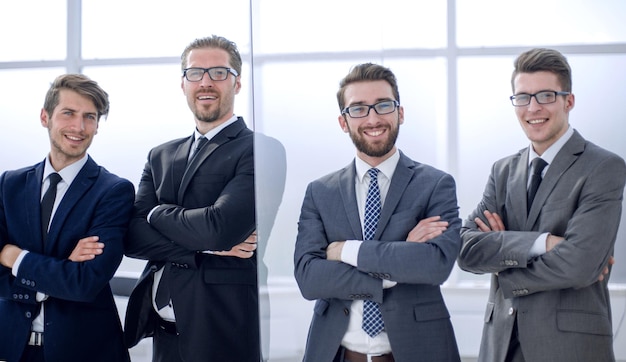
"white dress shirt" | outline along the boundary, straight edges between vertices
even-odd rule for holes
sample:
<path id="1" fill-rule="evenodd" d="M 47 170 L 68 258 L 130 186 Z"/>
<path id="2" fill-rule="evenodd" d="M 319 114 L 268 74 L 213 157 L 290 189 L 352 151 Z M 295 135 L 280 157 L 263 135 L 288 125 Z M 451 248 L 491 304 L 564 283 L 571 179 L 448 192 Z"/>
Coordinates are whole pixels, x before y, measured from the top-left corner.
<path id="1" fill-rule="evenodd" d="M 387 333 L 384 329 L 381 333 L 374 337 L 370 337 L 362 328 L 363 310 L 363 300 L 354 300 L 351 305 L 350 318 L 347 330 L 342 341 L 341 345 L 350 350 L 362 353 L 371 354 L 385 354 L 391 352 L 391 348 Z M 367 171 L 372 167 L 356 156 L 355 161 L 356 169 L 355 190 L 361 225 L 364 225 L 365 204 L 370 181 Z M 390 185 L 392 176 L 395 170 L 400 157 L 397 149 L 394 154 L 376 167 L 380 171 L 378 174 L 378 181 L 381 199 L 381 208 L 384 204 Z M 341 256 L 342 262 L 352 265 L 356 267 L 358 264 L 358 255 L 359 249 L 363 241 L 359 240 L 347 240 L 343 247 Z M 397 282 L 383 280 L 380 288 L 387 288 L 395 286 Z"/>

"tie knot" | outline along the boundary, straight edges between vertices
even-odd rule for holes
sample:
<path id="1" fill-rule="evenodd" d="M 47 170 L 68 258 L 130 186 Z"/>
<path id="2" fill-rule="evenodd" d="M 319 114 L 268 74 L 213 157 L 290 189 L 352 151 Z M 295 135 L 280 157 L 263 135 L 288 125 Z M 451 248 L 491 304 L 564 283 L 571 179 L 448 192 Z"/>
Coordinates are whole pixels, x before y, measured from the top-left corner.
<path id="1" fill-rule="evenodd" d="M 56 187 L 58 183 L 62 180 L 62 177 L 57 173 L 52 173 L 48 176 L 49 182 L 50 180 L 50 186 L 48 187 Z"/>
<path id="2" fill-rule="evenodd" d="M 371 168 L 368 170 L 368 174 L 369 176 L 372 180 L 377 179 L 377 174 L 378 176 L 379 170 L 376 168 Z"/>
<path id="3" fill-rule="evenodd" d="M 541 158 L 537 157 L 531 161 L 531 174 L 540 176 L 543 170 L 547 165 L 547 162 Z"/>
<path id="4" fill-rule="evenodd" d="M 203 146 L 208 140 L 206 137 L 202 136 L 196 140 L 196 144 L 195 151 L 196 151 L 200 150 Z"/>

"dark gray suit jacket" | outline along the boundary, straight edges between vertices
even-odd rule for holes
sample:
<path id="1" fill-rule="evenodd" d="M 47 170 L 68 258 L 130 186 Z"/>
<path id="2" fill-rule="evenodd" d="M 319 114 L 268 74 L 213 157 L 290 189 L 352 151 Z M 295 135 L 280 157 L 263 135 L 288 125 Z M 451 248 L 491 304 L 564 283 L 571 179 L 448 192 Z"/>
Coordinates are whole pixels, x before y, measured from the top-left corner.
<path id="1" fill-rule="evenodd" d="M 480 353 L 479 361 L 504 361 L 514 322 L 517 316 L 519 336 L 523 353 L 527 361 L 614 361 L 609 293 L 607 288 L 608 278 L 599 283 L 597 279 L 612 254 L 621 215 L 622 199 L 626 177 L 626 167 L 620 157 L 586 141 L 576 130 L 550 165 L 539 188 L 528 217 L 526 210 L 526 196 L 528 149 L 498 161 L 494 165 L 481 202 L 469 216 L 462 230 L 463 247 L 458 262 L 462 269 L 475 273 L 493 273 Z M 528 260 L 529 250 L 538 236 L 545 231 L 566 238 L 551 251 Z M 484 219 L 483 210 L 499 213 L 507 230 L 502 232 L 480 232 L 473 221 L 477 216 Z"/>
<path id="2" fill-rule="evenodd" d="M 374 240 L 363 242 L 358 255 L 358 268 L 339 262 L 326 260 L 325 251 L 328 244 L 334 241 L 363 239 L 355 190 L 355 167 L 354 162 L 343 169 L 315 181 L 308 185 L 302 207 L 295 250 L 295 277 L 305 299 L 316 300 L 305 352 L 304 361 L 327 362 L 333 360 L 348 326 L 350 305 L 356 299 L 370 299 L 382 304 L 381 310 L 394 356 L 396 361 L 460 361 L 453 329 L 439 286 L 447 279 L 460 249 L 459 233 L 461 221 L 458 217 L 455 181 L 451 176 L 430 166 L 414 162 L 401 153 L 381 214 Z M 421 219 L 438 215 L 450 224 L 444 234 L 425 243 L 405 242 L 409 232 Z M 399 283 L 394 287 L 383 290 L 382 278 Z"/>
<path id="3" fill-rule="evenodd" d="M 246 259 L 205 254 L 205 250 L 229 250 L 246 239 L 255 228 L 253 133 L 241 118 L 214 136 L 194 158 L 186 170 L 187 159 L 193 138 L 178 139 L 156 147 L 150 153 L 137 192 L 134 214 L 126 241 L 126 254 L 131 257 L 150 260 L 129 299 L 125 324 L 125 338 L 128 346 L 133 346 L 144 337 L 152 335 L 156 316 L 151 303 L 151 291 L 154 272 L 166 263 L 170 263 L 169 274 L 173 306 L 180 338 L 180 352 L 185 361 L 259 361 L 260 355 L 257 268 L 256 256 Z M 150 224 L 146 220 L 147 215 L 156 205 L 161 205 L 151 214 Z"/>

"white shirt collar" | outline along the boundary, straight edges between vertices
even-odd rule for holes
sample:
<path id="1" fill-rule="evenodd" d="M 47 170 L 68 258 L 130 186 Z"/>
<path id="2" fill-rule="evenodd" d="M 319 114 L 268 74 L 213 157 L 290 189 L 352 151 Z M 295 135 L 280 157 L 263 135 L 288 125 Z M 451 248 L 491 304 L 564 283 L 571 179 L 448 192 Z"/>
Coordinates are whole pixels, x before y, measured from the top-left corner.
<path id="1" fill-rule="evenodd" d="M 394 153 L 386 160 L 377 166 L 376 167 L 384 176 L 390 180 L 392 176 L 399 161 L 400 154 L 397 148 Z M 357 176 L 362 183 L 368 170 L 373 167 L 361 159 L 357 156 L 355 159 L 355 163 Z"/>
<path id="2" fill-rule="evenodd" d="M 565 133 L 540 156 L 535 152 L 531 144 L 529 147 L 529 154 L 528 165 L 530 165 L 530 162 L 537 157 L 540 157 L 549 164 L 551 164 L 558 153 L 564 145 L 571 137 L 574 133 L 573 129 L 570 125 Z"/>
<path id="3" fill-rule="evenodd" d="M 236 121 L 239 118 L 235 115 L 234 114 L 231 118 L 222 124 L 209 131 L 205 134 L 204 135 L 199 132 L 196 127 L 194 134 L 194 143 L 198 138 L 203 136 L 210 140 L 217 134 L 222 130 Z"/>
<path id="4" fill-rule="evenodd" d="M 85 153 L 84 157 L 77 161 L 67 166 L 61 170 L 57 171 L 54 169 L 50 162 L 49 155 L 46 157 L 43 175 L 43 180 L 45 180 L 50 174 L 55 172 L 59 174 L 64 182 L 70 185 L 83 167 L 86 163 L 88 159 L 88 155 L 89 154 Z"/>

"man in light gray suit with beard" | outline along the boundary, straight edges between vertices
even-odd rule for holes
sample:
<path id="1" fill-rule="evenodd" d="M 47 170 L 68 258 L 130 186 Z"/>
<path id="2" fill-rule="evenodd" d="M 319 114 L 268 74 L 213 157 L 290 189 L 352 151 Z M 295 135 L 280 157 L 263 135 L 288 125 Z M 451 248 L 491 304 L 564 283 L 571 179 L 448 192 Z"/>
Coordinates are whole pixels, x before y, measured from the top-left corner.
<path id="1" fill-rule="evenodd" d="M 622 158 L 587 141 L 569 125 L 568 116 L 574 105 L 570 66 L 563 55 L 551 49 L 531 49 L 516 58 L 512 80 L 513 96 L 510 97 L 520 124 L 531 144 L 518 152 L 495 163 L 480 203 L 467 219 L 462 230 L 463 245 L 459 260 L 461 269 L 475 273 L 492 273 L 491 289 L 487 306 L 479 361 L 588 361 L 601 362 L 614 360 L 608 277 L 621 214 L 626 168 Z M 538 163 L 544 163 L 540 169 L 534 166 Z"/>
<path id="2" fill-rule="evenodd" d="M 304 298 L 316 301 L 303 361 L 327 362 L 459 361 L 459 354 L 450 318 L 439 287 L 448 277 L 460 249 L 460 226 L 454 178 L 430 166 L 413 161 L 396 148 L 395 143 L 404 115 L 394 74 L 387 68 L 369 63 L 356 66 L 341 82 L 337 97 L 341 114 L 338 118 L 341 129 L 350 135 L 357 150 L 355 160 L 344 168 L 309 184 L 302 207 L 295 250 L 295 276 Z"/>

